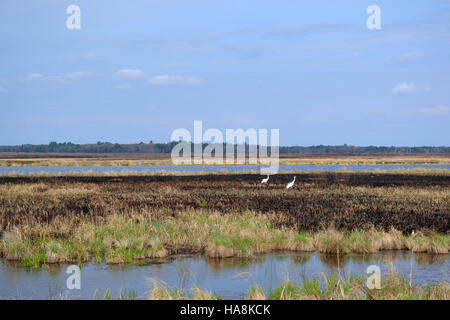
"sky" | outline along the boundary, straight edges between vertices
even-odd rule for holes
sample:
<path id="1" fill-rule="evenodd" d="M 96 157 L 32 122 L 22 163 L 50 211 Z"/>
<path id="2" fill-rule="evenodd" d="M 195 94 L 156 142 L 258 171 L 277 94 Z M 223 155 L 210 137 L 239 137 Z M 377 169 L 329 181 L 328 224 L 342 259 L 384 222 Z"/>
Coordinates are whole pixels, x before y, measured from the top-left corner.
<path id="1" fill-rule="evenodd" d="M 267 0 L 136 0 L 132 1 L 120 0 L 1 0 L 0 8 L 0 145 L 35 144 L 56 142 L 91 143 L 106 141 L 122 143 L 147 142 L 168 142 L 174 129 L 184 128 L 192 132 L 195 119 L 203 121 L 203 128 L 234 129 L 279 129 L 280 145 L 386 145 L 391 146 L 450 145 L 450 0 L 403 1 Z M 377 5 L 380 9 L 381 30 L 371 30 L 366 27 L 368 5 Z M 70 4 L 80 7 L 80 29 L 68 29 L 66 23 L 71 14 L 65 12 Z"/>

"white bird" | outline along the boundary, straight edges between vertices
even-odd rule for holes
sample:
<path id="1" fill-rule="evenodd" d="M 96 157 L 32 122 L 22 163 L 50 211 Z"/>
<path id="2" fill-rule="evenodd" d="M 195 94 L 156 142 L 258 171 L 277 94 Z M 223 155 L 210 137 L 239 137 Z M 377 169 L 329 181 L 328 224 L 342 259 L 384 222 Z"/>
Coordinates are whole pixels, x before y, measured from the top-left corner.
<path id="1" fill-rule="evenodd" d="M 269 175 L 267 175 L 267 178 L 262 179 L 261 183 L 264 184 L 268 182 L 269 180 Z"/>
<path id="2" fill-rule="evenodd" d="M 291 187 L 294 185 L 296 177 L 295 175 L 293 181 L 290 182 L 286 187 L 286 189 L 292 188 Z"/>

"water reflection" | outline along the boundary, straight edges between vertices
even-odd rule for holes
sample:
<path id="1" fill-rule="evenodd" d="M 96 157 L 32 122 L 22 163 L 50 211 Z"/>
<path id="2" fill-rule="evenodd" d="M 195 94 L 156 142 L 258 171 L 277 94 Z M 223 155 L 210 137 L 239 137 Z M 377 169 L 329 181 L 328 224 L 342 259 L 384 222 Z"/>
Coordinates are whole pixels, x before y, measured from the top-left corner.
<path id="1" fill-rule="evenodd" d="M 0 265 L 0 299 L 43 299 L 78 298 L 93 299 L 96 292 L 103 292 L 108 288 L 114 297 L 131 290 L 140 298 L 147 298 L 153 284 L 149 279 L 155 280 L 171 287 L 182 287 L 188 295 L 191 288 L 196 287 L 213 292 L 224 298 L 237 299 L 243 298 L 251 285 L 259 285 L 265 288 L 274 287 L 286 279 L 297 281 L 315 276 L 322 283 L 325 275 L 337 274 L 338 264 L 337 255 L 325 255 L 314 253 L 279 253 L 260 255 L 250 259 L 205 259 L 199 256 L 185 255 L 141 265 L 111 265 L 87 263 L 82 266 L 81 276 L 82 290 L 66 290 L 66 281 L 68 276 L 65 272 L 67 265 L 53 265 L 38 269 L 20 267 L 17 263 L 3 261 Z M 352 254 L 339 257 L 339 268 L 341 276 L 356 275 L 365 277 L 367 267 L 372 264 L 380 266 L 383 275 L 387 274 L 391 266 L 398 272 L 407 278 L 412 268 L 414 284 L 448 282 L 449 255 L 412 254 L 400 251 L 364 255 Z"/>

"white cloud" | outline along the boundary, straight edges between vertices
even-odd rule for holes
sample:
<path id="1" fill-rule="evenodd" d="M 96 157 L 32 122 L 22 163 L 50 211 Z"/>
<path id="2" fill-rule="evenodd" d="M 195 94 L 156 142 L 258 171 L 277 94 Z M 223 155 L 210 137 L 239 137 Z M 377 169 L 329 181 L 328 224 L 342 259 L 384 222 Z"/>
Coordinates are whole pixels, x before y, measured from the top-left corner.
<path id="1" fill-rule="evenodd" d="M 412 83 L 401 83 L 397 85 L 392 89 L 393 94 L 394 93 L 408 93 L 416 91 L 416 86 Z"/>
<path id="2" fill-rule="evenodd" d="M 346 58 L 355 58 L 361 56 L 360 52 L 353 52 L 351 53 L 345 54 L 341 57 Z"/>
<path id="3" fill-rule="evenodd" d="M 25 95 L 32 95 L 39 94 L 40 92 L 39 90 L 35 90 L 31 89 L 32 90 L 24 90 L 20 92 L 20 94 Z"/>
<path id="4" fill-rule="evenodd" d="M 85 60 L 89 61 L 93 61 L 97 60 L 97 56 L 93 53 L 90 53 L 84 56 Z"/>
<path id="5" fill-rule="evenodd" d="M 442 105 L 437 107 L 431 108 L 424 108 L 420 110 L 420 113 L 427 115 L 442 115 L 449 114 L 450 112 L 450 107 L 448 106 Z"/>
<path id="6" fill-rule="evenodd" d="M 404 62 L 407 61 L 413 61 L 417 60 L 425 54 L 421 51 L 412 51 L 407 53 L 406 53 L 400 56 L 399 59 L 399 60 Z"/>
<path id="7" fill-rule="evenodd" d="M 42 74 L 38 73 L 33 73 L 28 75 L 27 78 L 29 80 L 54 80 L 58 81 L 74 79 L 79 79 L 87 76 L 91 74 L 88 72 L 75 72 L 73 73 L 68 73 L 61 75 L 52 75 L 46 76 Z"/>
<path id="8" fill-rule="evenodd" d="M 89 75 L 91 73 L 87 72 L 76 72 L 74 73 L 67 73 L 62 77 L 69 79 L 77 79 L 82 78 Z"/>
<path id="9" fill-rule="evenodd" d="M 122 90 L 127 90 L 131 88 L 131 86 L 127 84 L 122 84 L 121 85 L 117 85 L 113 88 L 117 89 Z"/>
<path id="10" fill-rule="evenodd" d="M 45 76 L 39 73 L 31 73 L 33 74 L 29 74 L 27 77 L 27 79 L 32 80 L 39 79 L 43 79 L 44 77 Z"/>
<path id="11" fill-rule="evenodd" d="M 180 84 L 193 85 L 202 84 L 203 82 L 201 79 L 192 77 L 185 77 L 177 75 L 170 75 L 166 74 L 164 75 L 160 75 L 152 77 L 148 82 L 149 85 L 171 85 Z"/>
<path id="12" fill-rule="evenodd" d="M 136 79 L 145 77 L 145 73 L 142 71 L 138 69 L 122 69 L 118 71 L 117 70 L 117 75 L 121 77 L 121 78 L 130 79 Z"/>

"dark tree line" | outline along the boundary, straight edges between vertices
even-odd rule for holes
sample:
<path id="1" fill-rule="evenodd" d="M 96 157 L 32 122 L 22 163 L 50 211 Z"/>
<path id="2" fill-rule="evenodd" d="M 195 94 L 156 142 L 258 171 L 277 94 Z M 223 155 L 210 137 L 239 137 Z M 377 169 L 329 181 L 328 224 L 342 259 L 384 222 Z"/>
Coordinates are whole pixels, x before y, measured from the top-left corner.
<path id="1" fill-rule="evenodd" d="M 69 142 L 58 143 L 54 142 L 38 145 L 28 144 L 13 146 L 0 146 L 0 152 L 48 153 L 164 153 L 170 153 L 172 149 L 179 142 L 161 143 L 154 143 L 151 141 L 148 143 L 122 144 L 98 141 L 96 144 L 76 144 Z M 345 144 L 336 146 L 325 145 L 307 146 L 280 146 L 279 153 L 284 154 L 288 153 L 295 154 L 366 154 L 387 153 L 391 154 L 426 153 L 450 153 L 450 147 L 442 146 L 397 147 L 393 146 L 354 146 Z M 248 145 L 246 145 L 246 150 L 248 153 Z"/>

